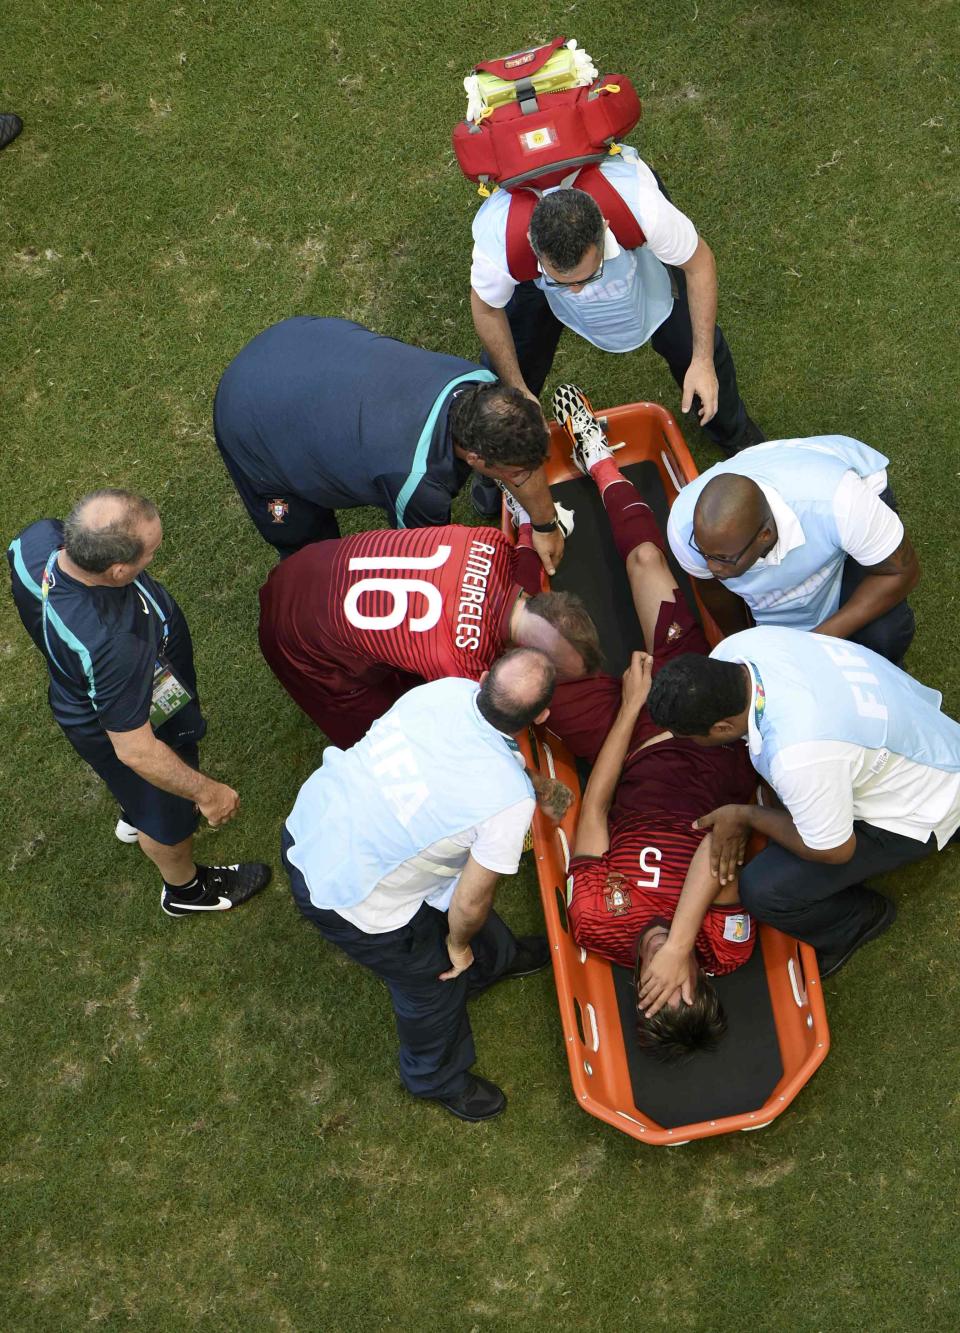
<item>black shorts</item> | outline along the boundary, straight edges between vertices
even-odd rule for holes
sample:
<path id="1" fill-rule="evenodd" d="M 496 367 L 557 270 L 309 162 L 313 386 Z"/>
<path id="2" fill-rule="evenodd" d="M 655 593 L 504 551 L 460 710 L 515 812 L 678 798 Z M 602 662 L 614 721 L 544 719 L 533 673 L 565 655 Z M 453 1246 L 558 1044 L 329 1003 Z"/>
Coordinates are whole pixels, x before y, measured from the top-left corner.
<path id="1" fill-rule="evenodd" d="M 194 803 L 166 792 L 152 785 L 120 761 L 109 738 L 102 730 L 84 726 L 62 728 L 64 734 L 81 757 L 102 779 L 121 808 L 126 820 L 158 843 L 171 846 L 182 842 L 196 830 L 199 814 Z M 199 769 L 199 748 L 195 739 L 174 750 L 179 758 L 194 769 Z"/>

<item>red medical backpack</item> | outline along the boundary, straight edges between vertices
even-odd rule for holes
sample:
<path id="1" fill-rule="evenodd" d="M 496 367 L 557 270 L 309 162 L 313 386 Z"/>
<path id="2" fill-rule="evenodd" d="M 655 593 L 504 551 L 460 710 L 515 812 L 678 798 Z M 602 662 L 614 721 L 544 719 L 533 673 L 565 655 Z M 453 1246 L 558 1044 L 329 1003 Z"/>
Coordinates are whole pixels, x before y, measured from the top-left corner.
<path id="1" fill-rule="evenodd" d="M 474 72 L 485 72 L 516 85 L 516 99 L 487 112 L 477 122 L 463 121 L 453 129 L 453 148 L 464 176 L 479 183 L 482 195 L 499 186 L 512 194 L 507 225 L 507 260 L 510 273 L 518 282 L 537 277 L 538 263 L 527 239 L 530 217 L 542 191 L 572 176 L 571 185 L 593 196 L 622 248 L 634 249 L 645 244 L 645 235 L 628 207 L 596 166 L 619 148 L 616 142 L 638 123 L 642 107 L 631 80 L 625 75 L 603 75 L 587 86 L 537 94 L 531 78 L 567 40 L 561 36 L 546 45 L 476 65 Z"/>

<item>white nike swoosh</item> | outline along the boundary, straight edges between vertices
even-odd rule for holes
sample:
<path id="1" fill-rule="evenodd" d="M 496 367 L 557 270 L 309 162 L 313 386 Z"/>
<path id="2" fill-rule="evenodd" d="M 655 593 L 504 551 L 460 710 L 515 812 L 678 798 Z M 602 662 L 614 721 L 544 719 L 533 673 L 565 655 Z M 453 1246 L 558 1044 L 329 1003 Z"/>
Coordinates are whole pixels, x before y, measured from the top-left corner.
<path id="1" fill-rule="evenodd" d="M 149 609 L 143 595 L 138 592 L 137 594 L 141 602 L 144 614 L 149 616 Z"/>
<path id="2" fill-rule="evenodd" d="M 231 901 L 227 898 L 220 896 L 216 904 L 187 903 L 174 900 L 170 900 L 170 905 L 174 906 L 181 910 L 192 911 L 213 911 L 226 910 L 232 907 Z"/>

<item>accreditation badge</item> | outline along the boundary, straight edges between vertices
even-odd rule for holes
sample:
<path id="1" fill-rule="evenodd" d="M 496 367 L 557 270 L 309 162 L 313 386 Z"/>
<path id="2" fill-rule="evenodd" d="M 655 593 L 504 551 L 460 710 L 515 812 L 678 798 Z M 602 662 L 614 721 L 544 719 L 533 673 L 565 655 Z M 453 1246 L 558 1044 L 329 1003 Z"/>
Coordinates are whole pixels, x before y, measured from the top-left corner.
<path id="1" fill-rule="evenodd" d="M 151 725 L 155 730 L 168 721 L 182 709 L 192 698 L 190 691 L 179 681 L 169 664 L 162 659 L 157 661 L 154 675 L 150 719 Z"/>

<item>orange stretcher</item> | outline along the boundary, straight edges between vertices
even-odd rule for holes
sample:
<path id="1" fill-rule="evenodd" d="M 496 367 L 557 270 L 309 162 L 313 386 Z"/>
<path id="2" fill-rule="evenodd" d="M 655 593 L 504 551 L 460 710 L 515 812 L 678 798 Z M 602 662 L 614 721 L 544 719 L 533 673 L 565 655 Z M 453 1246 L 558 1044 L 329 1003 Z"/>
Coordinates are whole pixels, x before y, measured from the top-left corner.
<path id="1" fill-rule="evenodd" d="M 575 836 L 582 774 L 561 741 L 549 731 L 549 724 L 532 730 L 523 747 L 530 766 L 567 784 L 579 796 L 558 829 L 538 809 L 532 825 L 532 842 L 554 968 L 565 1045 L 575 1097 L 584 1110 L 643 1142 L 664 1146 L 767 1125 L 788 1106 L 827 1056 L 830 1036 L 814 950 L 767 926 L 760 926 L 758 944 L 750 961 L 732 974 L 714 979 L 728 1017 L 728 1031 L 717 1051 L 697 1054 L 682 1067 L 665 1066 L 639 1049 L 634 1038 L 632 974 L 576 946 L 567 919 L 567 873 Z M 632 648 L 643 647 L 623 566 L 615 550 L 596 488 L 573 467 L 563 431 L 552 425 L 547 474 L 555 498 L 576 511 L 576 526 L 552 586 L 581 593 L 599 628 L 609 671 L 624 670 Z M 640 488 L 664 529 L 670 504 L 682 485 L 698 473 L 673 416 L 657 404 L 636 402 L 603 412 L 618 466 Z M 709 637 L 720 637 L 683 572 L 673 567 L 683 592 L 698 607 Z"/>

